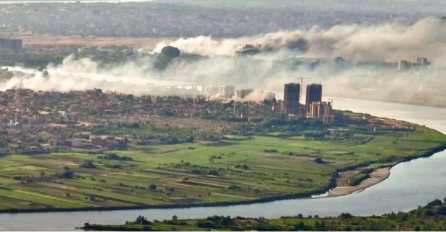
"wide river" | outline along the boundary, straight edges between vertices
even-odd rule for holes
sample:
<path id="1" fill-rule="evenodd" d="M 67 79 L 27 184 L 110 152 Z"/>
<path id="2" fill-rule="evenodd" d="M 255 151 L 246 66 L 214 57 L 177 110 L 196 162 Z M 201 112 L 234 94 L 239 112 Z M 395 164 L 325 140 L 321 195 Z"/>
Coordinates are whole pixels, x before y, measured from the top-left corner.
<path id="1" fill-rule="evenodd" d="M 392 168 L 390 177 L 381 183 L 356 194 L 333 198 L 285 200 L 259 204 L 219 207 L 202 207 L 174 209 L 122 210 L 117 211 L 36 213 L 0 214 L 0 230 L 72 230 L 77 226 L 82 226 L 84 222 L 112 224 L 121 223 L 134 219 L 139 215 L 145 215 L 149 220 L 160 219 L 170 219 L 174 214 L 181 218 L 202 218 L 211 215 L 222 215 L 271 218 L 296 215 L 300 213 L 307 215 L 336 216 L 343 212 L 348 212 L 358 216 L 379 215 L 387 212 L 408 211 L 435 199 L 443 199 L 446 195 L 446 152 L 440 152 L 428 158 L 423 158 L 399 164 Z M 368 113 L 373 115 L 404 120 L 434 128 L 446 134 L 446 109 L 402 104 L 349 99 L 335 98 L 334 103 L 335 108 L 340 109 Z"/>

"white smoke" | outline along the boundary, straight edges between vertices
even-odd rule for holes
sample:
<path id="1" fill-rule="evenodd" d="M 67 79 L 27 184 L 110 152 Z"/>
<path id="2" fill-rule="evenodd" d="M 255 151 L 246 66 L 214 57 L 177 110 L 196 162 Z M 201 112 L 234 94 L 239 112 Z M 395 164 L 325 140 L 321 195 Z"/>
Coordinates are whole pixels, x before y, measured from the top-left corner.
<path id="1" fill-rule="evenodd" d="M 154 59 L 150 57 L 111 66 L 105 66 L 88 58 L 78 59 L 70 55 L 59 65 L 49 65 L 46 69 L 49 74 L 47 78 L 40 72 L 30 77 L 16 76 L 9 80 L 0 80 L 0 89 L 4 90 L 18 86 L 35 90 L 71 91 L 98 88 L 139 95 L 144 94 L 180 94 L 184 92 L 171 88 L 165 88 L 160 85 L 235 85 L 238 89 L 245 88 L 262 90 L 266 92 L 275 92 L 278 99 L 282 99 L 283 84 L 290 82 L 299 82 L 299 77 L 304 77 L 304 84 L 317 83 L 323 84 L 324 94 L 352 97 L 364 97 L 382 100 L 399 100 L 423 104 L 446 105 L 446 94 L 442 89 L 446 82 L 443 76 L 444 71 L 441 66 L 446 60 L 446 25 L 441 19 L 425 18 L 410 26 L 406 26 L 396 22 L 368 27 L 356 25 L 340 25 L 326 30 L 315 27 L 308 31 L 278 32 L 260 36 L 231 39 L 214 39 L 210 37 L 200 37 L 160 43 L 154 51 L 159 52 L 162 47 L 169 44 L 180 48 L 183 53 L 196 53 L 208 56 L 214 56 L 193 61 L 181 59 L 175 61 L 163 71 L 155 70 L 153 66 Z M 345 71 L 334 70 L 330 59 L 340 55 L 353 62 L 366 61 L 395 61 L 423 56 L 433 61 L 435 65 L 429 70 L 416 72 L 412 71 L 401 73 L 393 69 L 365 68 L 352 68 Z M 321 65 L 315 70 L 309 70 L 304 67 L 294 70 L 289 69 L 287 59 L 294 56 L 309 58 L 323 58 L 329 60 L 325 65 Z M 257 45 L 265 51 L 271 51 L 249 58 L 238 58 L 232 57 L 237 49 L 248 43 Z M 258 100 L 263 97 L 256 91 L 245 99 Z M 34 70 L 22 70 L 33 74 Z"/>
<path id="2" fill-rule="evenodd" d="M 446 24 L 445 20 L 430 17 L 420 20 L 412 25 L 407 26 L 397 21 L 385 24 L 366 27 L 359 25 L 340 25 L 327 29 L 322 29 L 316 26 L 306 31 L 299 30 L 293 31 L 281 31 L 253 37 L 247 37 L 232 39 L 215 39 L 211 37 L 202 36 L 191 38 L 181 38 L 172 42 L 160 42 L 152 52 L 159 53 L 164 46 L 169 45 L 177 47 L 183 52 L 198 54 L 206 56 L 234 56 L 237 50 L 247 44 L 253 44 L 265 51 L 276 51 L 282 49 L 287 49 L 295 51 L 303 57 L 316 58 L 334 58 L 341 55 L 348 59 L 356 62 L 363 61 L 373 61 L 377 62 L 388 61 L 396 61 L 410 58 L 415 59 L 417 54 L 427 56 L 435 62 L 443 64 L 446 60 Z"/>

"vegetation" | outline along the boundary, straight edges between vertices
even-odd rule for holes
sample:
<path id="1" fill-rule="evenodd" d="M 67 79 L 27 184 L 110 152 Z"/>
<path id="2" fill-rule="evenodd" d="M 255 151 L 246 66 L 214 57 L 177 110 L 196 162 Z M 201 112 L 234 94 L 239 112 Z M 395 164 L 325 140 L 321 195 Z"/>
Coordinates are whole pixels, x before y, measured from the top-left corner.
<path id="1" fill-rule="evenodd" d="M 386 163 L 407 160 L 429 154 L 443 147 L 446 140 L 446 136 L 436 131 L 420 126 L 409 124 L 407 130 L 382 126 L 376 131 L 359 119 L 345 118 L 352 121 L 347 126 L 335 125 L 326 125 L 311 121 L 298 119 L 288 121 L 267 119 L 261 122 L 240 123 L 240 127 L 245 126 L 248 136 L 238 135 L 225 135 L 223 140 L 213 141 L 195 140 L 191 143 L 169 144 L 131 145 L 127 150 L 81 153 L 75 152 L 36 154 L 6 154 L 0 157 L 0 198 L 0 210 L 24 210 L 60 208 L 74 208 L 149 207 L 232 204 L 265 201 L 295 197 L 301 197 L 324 192 L 335 184 L 335 179 L 340 171 L 356 167 L 379 166 Z M 153 126 L 149 124 L 122 124 L 113 128 L 124 132 L 133 131 L 139 136 L 143 136 Z M 368 176 L 368 172 L 360 172 L 350 183 L 355 184 Z M 311 134 L 320 134 L 322 130 L 324 136 L 307 136 Z M 106 131 L 111 128 L 103 127 Z"/>
<path id="2" fill-rule="evenodd" d="M 92 133 L 98 135 L 124 136 L 141 139 L 142 140 L 141 145 L 156 144 L 170 144 L 189 143 L 193 143 L 195 139 L 212 141 L 218 139 L 217 134 L 209 131 L 201 131 L 194 128 L 181 128 L 167 125 L 163 126 L 156 126 L 150 123 L 138 123 L 118 123 L 114 125 L 96 125 L 90 128 Z"/>
<path id="3" fill-rule="evenodd" d="M 140 215 L 134 222 L 126 222 L 125 225 L 91 225 L 87 223 L 81 229 L 88 230 L 119 230 L 123 231 L 136 230 L 154 230 L 158 231 L 169 230 L 187 231 L 222 230 L 231 230 L 235 231 L 244 230 L 273 231 L 294 231 L 298 230 L 309 231 L 410 231 L 442 231 L 446 230 L 446 204 L 440 200 L 436 200 L 424 206 L 406 213 L 402 212 L 385 214 L 381 216 L 361 217 L 356 217 L 348 213 L 343 213 L 337 217 L 320 218 L 316 215 L 305 218 L 301 215 L 290 217 L 283 217 L 279 219 L 252 218 L 216 216 L 209 217 L 205 219 L 185 220 L 178 220 L 177 216 L 174 220 L 155 221 L 151 222 Z"/>

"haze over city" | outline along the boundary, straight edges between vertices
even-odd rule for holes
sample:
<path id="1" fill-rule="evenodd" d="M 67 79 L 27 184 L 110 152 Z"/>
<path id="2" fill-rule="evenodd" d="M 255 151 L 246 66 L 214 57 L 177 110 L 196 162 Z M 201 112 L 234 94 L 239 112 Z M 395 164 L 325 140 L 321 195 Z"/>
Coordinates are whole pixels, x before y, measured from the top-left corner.
<path id="1" fill-rule="evenodd" d="M 332 0 L 276 0 L 194 0 L 114 1 L 15 0 L 0 2 L 0 230 L 171 231 L 238 230 L 377 231 L 402 230 L 415 231 L 446 230 L 446 152 L 446 127 L 444 121 L 446 102 L 444 71 L 446 63 L 446 2 L 438 0 Z"/>

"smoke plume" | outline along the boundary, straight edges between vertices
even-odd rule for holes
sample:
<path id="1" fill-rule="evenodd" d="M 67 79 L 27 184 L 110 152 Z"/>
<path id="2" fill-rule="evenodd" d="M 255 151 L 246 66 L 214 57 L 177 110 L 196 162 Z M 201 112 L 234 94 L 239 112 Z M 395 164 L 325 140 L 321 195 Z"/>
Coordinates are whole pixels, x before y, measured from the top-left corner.
<path id="1" fill-rule="evenodd" d="M 445 20 L 430 17 L 422 19 L 412 25 L 405 25 L 397 21 L 385 24 L 365 27 L 360 25 L 339 25 L 325 30 L 315 26 L 306 31 L 298 30 L 289 32 L 283 31 L 271 33 L 254 37 L 247 37 L 232 39 L 215 39 L 211 37 L 202 36 L 191 38 L 181 38 L 170 43 L 164 42 L 158 44 L 152 52 L 159 53 L 164 46 L 169 45 L 177 47 L 183 52 L 198 54 L 206 56 L 232 56 L 246 44 L 256 45 L 263 51 L 276 51 L 284 49 L 294 52 L 302 57 L 315 58 L 334 58 L 341 55 L 348 59 L 356 62 L 367 61 L 381 62 L 386 61 L 396 61 L 410 58 L 414 59 L 416 55 L 425 55 L 435 62 L 444 63 L 446 47 L 446 24 Z"/>
<path id="2" fill-rule="evenodd" d="M 278 99 L 282 98 L 283 84 L 291 82 L 299 82 L 299 77 L 304 77 L 304 84 L 319 83 L 324 84 L 324 95 L 369 98 L 380 100 L 395 100 L 414 103 L 446 106 L 446 94 L 442 88 L 446 83 L 442 66 L 446 60 L 446 26 L 444 21 L 434 18 L 425 18 L 412 25 L 405 25 L 395 22 L 374 26 L 340 25 L 325 30 L 315 26 L 308 31 L 278 32 L 252 37 L 228 39 L 215 39 L 203 36 L 159 43 L 153 52 L 159 52 L 166 44 L 178 47 L 184 53 L 200 54 L 207 57 L 194 60 L 187 60 L 180 58 L 174 61 L 165 70 L 161 71 L 152 68 L 157 56 L 151 56 L 113 66 L 102 65 L 88 58 L 80 59 L 69 56 L 59 65 L 50 65 L 46 68 L 48 76 L 33 70 L 19 69 L 30 74 L 25 76 L 17 75 L 9 80 L 0 80 L 0 89 L 14 88 L 18 86 L 35 90 L 71 91 L 98 88 L 139 95 L 144 94 L 157 94 L 161 95 L 182 94 L 189 91 L 165 87 L 161 85 L 235 85 L 237 89 L 246 88 L 275 92 Z M 420 57 L 426 57 L 434 63 L 429 69 L 415 69 L 400 73 L 394 68 L 386 68 L 370 66 L 354 66 L 344 70 L 334 69 L 332 59 L 341 55 L 354 64 L 360 62 L 394 62 L 405 59 Z M 327 60 L 315 69 L 311 69 L 304 65 L 291 69 L 288 61 L 301 58 L 318 59 Z M 263 51 L 258 55 L 247 57 L 233 57 L 237 50 L 246 44 L 253 44 Z M 248 100 L 259 100 L 264 97 L 259 90 L 248 96 Z"/>

